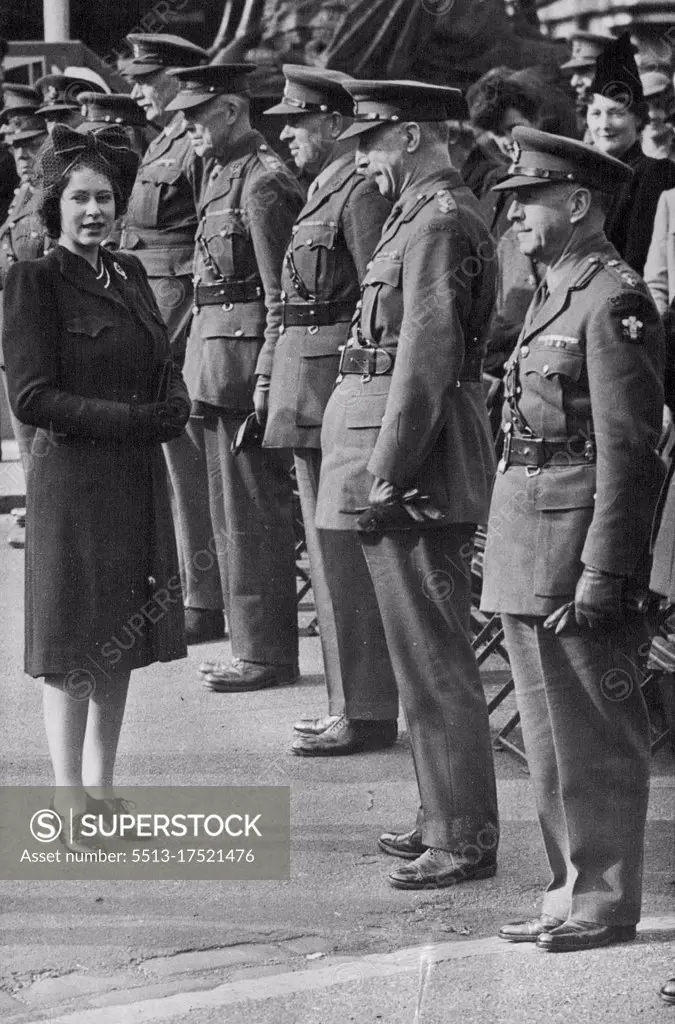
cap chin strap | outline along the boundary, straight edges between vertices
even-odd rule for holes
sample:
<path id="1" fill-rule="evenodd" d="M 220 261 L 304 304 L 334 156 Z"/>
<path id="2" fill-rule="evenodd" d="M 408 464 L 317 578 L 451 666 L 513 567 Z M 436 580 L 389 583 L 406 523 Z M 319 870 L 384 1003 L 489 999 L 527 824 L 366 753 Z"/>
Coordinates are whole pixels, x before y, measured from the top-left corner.
<path id="1" fill-rule="evenodd" d="M 566 181 L 573 182 L 576 180 L 573 173 L 549 169 L 539 168 L 535 168 L 518 164 L 511 164 L 508 170 L 509 176 L 523 176 L 554 181 Z"/>

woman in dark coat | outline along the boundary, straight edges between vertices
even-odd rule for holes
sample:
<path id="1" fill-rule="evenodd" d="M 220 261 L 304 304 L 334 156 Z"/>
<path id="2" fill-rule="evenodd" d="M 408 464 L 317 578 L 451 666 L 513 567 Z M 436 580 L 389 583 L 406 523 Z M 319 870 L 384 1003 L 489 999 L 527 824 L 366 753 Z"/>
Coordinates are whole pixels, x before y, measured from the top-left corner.
<path id="1" fill-rule="evenodd" d="M 59 244 L 47 257 L 14 265 L 5 284 L 3 341 L 11 406 L 19 420 L 38 427 L 32 450 L 34 463 L 27 494 L 25 670 L 32 677 L 44 677 L 45 723 L 57 788 L 54 808 L 63 816 L 69 806 L 76 815 L 92 809 L 83 786 L 105 798 L 111 794 L 114 763 L 131 669 L 186 656 L 182 599 L 161 443 L 181 434 L 190 410 L 186 388 L 170 357 L 167 333 L 140 263 L 131 255 L 112 254 L 102 246 L 130 193 L 137 162 L 121 129 L 111 128 L 90 136 L 57 124 L 39 159 L 38 175 L 43 188 L 42 217 Z"/>

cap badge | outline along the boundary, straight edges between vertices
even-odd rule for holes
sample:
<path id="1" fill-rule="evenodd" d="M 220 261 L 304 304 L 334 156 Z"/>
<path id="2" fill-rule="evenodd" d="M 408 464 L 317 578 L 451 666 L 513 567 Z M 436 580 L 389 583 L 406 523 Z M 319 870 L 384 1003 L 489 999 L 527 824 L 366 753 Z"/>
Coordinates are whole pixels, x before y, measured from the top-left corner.
<path id="1" fill-rule="evenodd" d="M 512 164 L 517 165 L 520 161 L 522 150 L 520 145 L 517 141 L 513 140 L 510 146 L 510 150 L 511 160 Z"/>

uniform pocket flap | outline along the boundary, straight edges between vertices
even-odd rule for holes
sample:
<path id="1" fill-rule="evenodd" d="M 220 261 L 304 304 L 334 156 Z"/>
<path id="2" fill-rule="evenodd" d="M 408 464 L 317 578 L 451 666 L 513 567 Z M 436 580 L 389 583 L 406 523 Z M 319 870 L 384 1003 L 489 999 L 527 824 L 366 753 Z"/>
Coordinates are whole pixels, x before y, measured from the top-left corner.
<path id="1" fill-rule="evenodd" d="M 531 348 L 528 356 L 521 361 L 521 372 L 526 373 L 534 372 L 546 377 L 561 375 L 576 381 L 579 379 L 584 365 L 584 355 L 580 352 L 572 352 L 567 350 L 555 348 L 538 348 Z"/>
<path id="2" fill-rule="evenodd" d="M 586 464 L 551 470 L 543 470 L 537 478 L 534 499 L 535 509 L 539 511 L 552 511 L 590 507 L 594 505 L 596 482 L 595 464 Z"/>
<path id="3" fill-rule="evenodd" d="M 232 218 L 224 219 L 213 217 L 208 220 L 205 235 L 207 242 L 209 242 L 220 237 L 240 236 L 248 239 L 249 234 L 242 221 L 231 219 Z"/>
<path id="4" fill-rule="evenodd" d="M 346 420 L 348 427 L 352 429 L 367 428 L 380 428 L 385 413 L 388 394 L 388 384 L 387 393 L 372 394 L 369 386 L 368 393 L 349 396 Z"/>
<path id="5" fill-rule="evenodd" d="M 303 338 L 299 347 L 300 356 L 307 359 L 334 356 L 337 360 L 340 354 L 339 346 L 344 343 L 344 332 L 340 332 L 340 337 L 322 335 L 321 331 L 313 335 L 308 334 Z"/>
<path id="6" fill-rule="evenodd" d="M 219 307 L 202 307 L 195 321 L 196 326 L 204 338 L 254 338 L 261 339 L 264 334 L 266 323 L 266 310 L 264 304 L 258 303 L 243 303 L 234 305 L 231 310 L 224 310 Z M 200 329 L 199 320 L 204 317 L 204 328 Z"/>
<path id="7" fill-rule="evenodd" d="M 401 281 L 402 265 L 401 261 L 396 261 L 389 259 L 374 260 L 363 281 L 363 285 L 379 283 L 387 284 L 395 288 L 399 287 Z"/>
<path id="8" fill-rule="evenodd" d="M 173 165 L 152 164 L 143 169 L 140 179 L 144 184 L 153 184 L 157 185 L 166 184 L 174 184 L 182 177 L 182 171 L 180 167 Z"/>
<path id="9" fill-rule="evenodd" d="M 310 248 L 320 247 L 330 249 L 335 248 L 337 233 L 337 225 L 333 223 L 305 222 L 298 225 L 294 233 L 293 244 L 295 248 L 304 246 Z"/>
<path id="10" fill-rule="evenodd" d="M 107 328 L 113 328 L 115 325 L 108 319 L 88 314 L 77 315 L 66 321 L 64 325 L 67 332 L 73 334 L 83 334 L 95 337 Z"/>

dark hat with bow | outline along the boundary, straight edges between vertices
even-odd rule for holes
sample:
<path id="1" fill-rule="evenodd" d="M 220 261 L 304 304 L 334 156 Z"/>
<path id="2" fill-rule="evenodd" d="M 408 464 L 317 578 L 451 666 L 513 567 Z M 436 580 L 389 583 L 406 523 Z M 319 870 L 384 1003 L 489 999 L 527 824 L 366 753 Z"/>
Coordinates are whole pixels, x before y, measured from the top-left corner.
<path id="1" fill-rule="evenodd" d="M 49 139 L 42 149 L 38 159 L 37 180 L 42 192 L 48 192 L 59 184 L 62 180 L 83 158 L 109 177 L 120 197 L 120 205 L 125 208 L 132 191 L 140 158 L 130 147 L 128 136 L 124 128 L 117 126 L 103 128 L 96 132 L 79 129 L 75 130 L 57 122 Z"/>
<path id="2" fill-rule="evenodd" d="M 644 102 L 644 93 L 629 34 L 624 32 L 618 39 L 607 45 L 596 61 L 595 75 L 590 88 L 591 93 L 602 95 L 609 99 L 619 99 L 624 100 L 626 96 L 630 96 L 630 105 Z"/>

